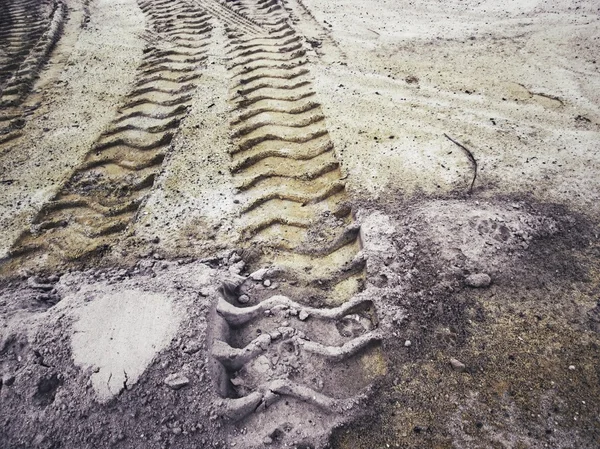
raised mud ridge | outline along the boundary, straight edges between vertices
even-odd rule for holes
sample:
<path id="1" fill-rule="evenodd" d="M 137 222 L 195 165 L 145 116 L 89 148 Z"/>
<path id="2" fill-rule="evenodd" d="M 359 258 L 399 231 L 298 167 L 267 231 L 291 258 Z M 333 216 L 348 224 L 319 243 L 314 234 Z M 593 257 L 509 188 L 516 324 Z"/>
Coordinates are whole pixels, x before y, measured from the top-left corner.
<path id="1" fill-rule="evenodd" d="M 194 3 L 181 0 L 165 0 L 159 1 L 139 0 L 140 7 L 146 13 L 150 27 L 152 44 L 145 49 L 143 60 L 137 71 L 136 81 L 109 127 L 96 141 L 82 162 L 52 200 L 44 205 L 33 221 L 32 230 L 23 233 L 10 251 L 11 263 L 18 263 L 21 258 L 36 256 L 52 257 L 58 262 L 78 259 L 108 245 L 130 224 L 161 169 L 174 135 L 190 104 L 205 56 L 211 29 L 210 16 Z"/>
<path id="2" fill-rule="evenodd" d="M 62 1 L 50 0 L 3 0 L 0 5 L 0 154 L 8 150 L 22 134 L 21 130 L 25 124 L 24 117 L 28 112 L 23 104 L 29 95 L 40 72 L 50 55 L 61 34 L 68 10 Z"/>
<path id="3" fill-rule="evenodd" d="M 312 86 L 304 40 L 289 24 L 287 12 L 278 1 L 251 2 L 239 0 L 232 3 L 234 9 L 255 19 L 257 23 L 270 29 L 269 36 L 250 36 L 241 29 L 228 29 L 232 112 L 231 129 L 231 168 L 238 191 L 239 217 L 236 224 L 242 235 L 240 244 L 256 266 L 268 266 L 270 275 L 278 280 L 278 296 L 269 296 L 269 289 L 258 290 L 250 299 L 244 292 L 244 284 L 253 280 L 236 278 L 224 283 L 214 309 L 212 347 L 216 388 L 223 400 L 223 413 L 244 436 L 245 447 L 255 447 L 254 441 L 282 446 L 300 444 L 304 447 L 321 446 L 332 428 L 356 412 L 357 405 L 367 397 L 371 382 L 377 376 L 366 357 L 379 357 L 378 344 L 380 340 L 377 315 L 373 302 L 357 295 L 362 286 L 365 264 L 361 251 L 359 226 L 354 223 L 342 175 L 325 122 L 325 117 Z"/>

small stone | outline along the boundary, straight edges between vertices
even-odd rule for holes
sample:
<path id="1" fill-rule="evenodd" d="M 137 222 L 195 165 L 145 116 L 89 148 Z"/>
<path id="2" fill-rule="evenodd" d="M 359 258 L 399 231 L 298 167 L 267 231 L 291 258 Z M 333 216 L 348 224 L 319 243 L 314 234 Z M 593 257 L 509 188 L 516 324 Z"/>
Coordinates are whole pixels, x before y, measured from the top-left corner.
<path id="1" fill-rule="evenodd" d="M 174 390 L 177 390 L 188 385 L 190 381 L 186 376 L 180 373 L 175 373 L 168 376 L 164 381 L 165 385 Z"/>
<path id="2" fill-rule="evenodd" d="M 299 320 L 304 321 L 309 317 L 309 313 L 305 310 L 301 310 L 298 315 Z"/>
<path id="3" fill-rule="evenodd" d="M 175 427 L 172 429 L 172 433 L 176 435 L 178 435 L 182 433 L 182 429 L 179 427 Z"/>
<path id="4" fill-rule="evenodd" d="M 245 304 L 249 302 L 250 301 L 250 297 L 248 295 L 244 294 L 238 297 L 238 302 Z"/>
<path id="5" fill-rule="evenodd" d="M 573 365 L 571 365 L 567 368 L 572 371 L 576 369 L 577 368 Z"/>
<path id="6" fill-rule="evenodd" d="M 488 274 L 484 273 L 480 273 L 476 274 L 473 274 L 466 277 L 465 281 L 468 286 L 475 288 L 481 288 L 488 287 L 491 283 L 491 278 Z"/>
<path id="7" fill-rule="evenodd" d="M 267 436 L 263 440 L 263 444 L 268 445 L 272 444 L 273 443 L 273 439 Z"/>
<path id="8" fill-rule="evenodd" d="M 458 360 L 454 358 L 451 358 L 450 360 L 450 364 L 454 370 L 460 372 L 464 372 L 466 368 L 466 367 L 463 363 Z"/>
<path id="9" fill-rule="evenodd" d="M 272 286 L 271 285 L 271 281 L 268 279 L 267 279 L 263 281 L 263 285 L 266 287 Z"/>
<path id="10" fill-rule="evenodd" d="M 410 347 L 412 344 L 413 343 L 409 340 L 406 340 L 404 344 L 405 347 Z"/>
<path id="11" fill-rule="evenodd" d="M 289 321 L 284 321 L 281 323 L 283 327 L 289 327 L 290 324 Z"/>
<path id="12" fill-rule="evenodd" d="M 14 384 L 15 380 L 15 376 L 13 375 L 5 375 L 2 380 L 2 384 L 6 386 L 11 386 Z"/>
<path id="13" fill-rule="evenodd" d="M 268 269 L 264 268 L 263 268 L 251 273 L 249 277 L 253 280 L 258 281 L 263 281 L 264 278 L 268 271 Z"/>
<path id="14" fill-rule="evenodd" d="M 193 341 L 186 344 L 183 349 L 183 352 L 187 354 L 193 354 L 197 352 L 201 349 L 201 345 L 198 341 Z"/>

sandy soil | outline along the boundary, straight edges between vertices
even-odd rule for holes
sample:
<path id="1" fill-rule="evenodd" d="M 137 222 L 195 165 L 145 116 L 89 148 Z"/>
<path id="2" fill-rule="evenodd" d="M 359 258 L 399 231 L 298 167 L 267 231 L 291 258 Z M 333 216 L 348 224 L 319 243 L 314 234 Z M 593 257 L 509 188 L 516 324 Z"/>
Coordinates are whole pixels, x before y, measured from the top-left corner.
<path id="1" fill-rule="evenodd" d="M 599 165 L 600 118 L 600 9 L 594 0 L 461 1 L 173 0 L 9 0 L 0 9 L 0 376 L 1 419 L 0 448 L 294 447 L 299 448 L 595 448 L 600 446 L 600 338 Z"/>

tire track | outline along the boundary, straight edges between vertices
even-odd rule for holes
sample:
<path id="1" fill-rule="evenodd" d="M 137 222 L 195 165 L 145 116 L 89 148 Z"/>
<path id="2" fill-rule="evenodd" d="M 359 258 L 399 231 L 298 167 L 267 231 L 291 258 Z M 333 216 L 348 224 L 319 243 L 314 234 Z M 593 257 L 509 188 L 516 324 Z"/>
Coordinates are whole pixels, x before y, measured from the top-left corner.
<path id="1" fill-rule="evenodd" d="M 286 21 L 286 11 L 278 0 L 235 0 L 231 7 L 273 30 L 268 36 L 252 36 L 228 29 L 231 82 L 231 169 L 238 192 L 239 214 L 236 224 L 242 236 L 240 243 L 254 257 L 253 266 L 270 266 L 274 277 L 286 279 L 278 287 L 279 296 L 270 296 L 267 290 L 253 290 L 256 297 L 248 300 L 246 279 L 235 279 L 223 284 L 214 312 L 214 333 L 213 338 L 214 376 L 219 393 L 224 399 L 224 415 L 234 421 L 243 420 L 245 429 L 257 424 L 256 432 L 282 436 L 281 426 L 298 416 L 317 416 L 325 423 L 334 423 L 342 410 L 348 410 L 361 399 L 370 382 L 360 362 L 362 355 L 378 345 L 380 338 L 373 302 L 356 297 L 362 285 L 366 261 L 362 255 L 359 227 L 354 223 L 343 176 L 326 125 L 324 115 L 314 90 L 303 40 Z M 276 406 L 283 399 L 287 408 L 269 414 L 268 420 L 253 417 L 255 413 Z M 341 382 L 335 380 L 348 376 L 348 369 L 353 381 Z M 297 409 L 291 410 L 287 399 L 294 399 Z"/>
<path id="2" fill-rule="evenodd" d="M 52 51 L 61 34 L 67 14 L 67 8 L 62 2 L 45 0 L 40 2 L 33 0 L 26 1 L 8 0 L 0 5 L 0 84 L 0 154 L 9 150 L 21 134 L 21 130 L 25 124 L 24 118 L 29 112 L 23 105 L 38 77 L 40 71 L 49 58 Z"/>
<path id="3" fill-rule="evenodd" d="M 168 154 L 172 140 L 188 110 L 200 73 L 200 69 L 206 58 L 206 48 L 211 34 L 210 15 L 196 5 L 184 0 L 162 1 L 139 0 L 139 6 L 147 16 L 153 43 L 145 49 L 143 59 L 137 70 L 136 81 L 109 127 L 101 134 L 83 160 L 52 200 L 45 204 L 33 220 L 32 228 L 22 234 L 10 251 L 10 265 L 21 264 L 24 258 L 35 257 L 43 263 L 55 263 L 71 261 L 96 253 L 107 247 L 129 226 L 154 183 Z"/>
<path id="4" fill-rule="evenodd" d="M 313 89 L 304 48 L 299 38 L 291 27 L 283 25 L 266 38 L 238 37 L 231 32 L 232 46 L 229 52 L 231 60 L 233 117 L 231 135 L 234 144 L 231 149 L 232 168 L 240 193 L 241 212 L 240 223 L 245 237 L 260 242 L 263 246 L 301 251 L 309 240 L 311 231 L 327 215 L 335 217 L 341 230 L 352 221 L 348 208 L 344 204 L 347 200 L 344 183 L 325 123 L 325 119 Z M 272 2 L 257 3 L 255 8 L 270 18 Z"/>
<path id="5" fill-rule="evenodd" d="M 259 35 L 264 34 L 268 31 L 256 21 L 248 16 L 245 12 L 232 8 L 229 3 L 223 3 L 217 0 L 197 0 L 204 8 L 208 12 L 225 24 L 229 26 L 237 29 L 244 33 Z"/>

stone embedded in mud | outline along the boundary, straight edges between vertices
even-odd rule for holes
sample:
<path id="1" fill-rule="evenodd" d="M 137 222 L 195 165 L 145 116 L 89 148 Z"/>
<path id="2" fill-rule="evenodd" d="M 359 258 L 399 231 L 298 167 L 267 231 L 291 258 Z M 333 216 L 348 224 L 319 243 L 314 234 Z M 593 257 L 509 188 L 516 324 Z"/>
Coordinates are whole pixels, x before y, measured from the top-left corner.
<path id="1" fill-rule="evenodd" d="M 451 358 L 450 360 L 450 364 L 454 370 L 459 372 L 463 372 L 466 370 L 466 366 L 461 362 L 458 360 L 454 358 Z"/>
<path id="2" fill-rule="evenodd" d="M 200 342 L 196 341 L 192 341 L 190 342 L 185 344 L 184 349 L 183 347 L 183 352 L 187 354 L 193 354 L 197 352 L 201 349 L 202 346 Z"/>
<path id="3" fill-rule="evenodd" d="M 164 383 L 170 388 L 174 390 L 180 389 L 186 386 L 190 383 L 189 379 L 184 375 L 180 373 L 174 373 L 165 378 Z"/>
<path id="4" fill-rule="evenodd" d="M 254 272 L 249 276 L 252 280 L 259 281 L 263 281 L 264 278 L 268 271 L 265 267 Z"/>
<path id="5" fill-rule="evenodd" d="M 491 278 L 488 274 L 484 273 L 476 273 L 478 274 L 473 274 L 466 277 L 465 281 L 468 286 L 475 288 L 481 288 L 488 287 L 491 283 Z"/>
<path id="6" fill-rule="evenodd" d="M 6 375 L 2 377 L 2 384 L 6 386 L 11 386 L 14 384 L 15 380 L 16 379 L 14 375 Z"/>

